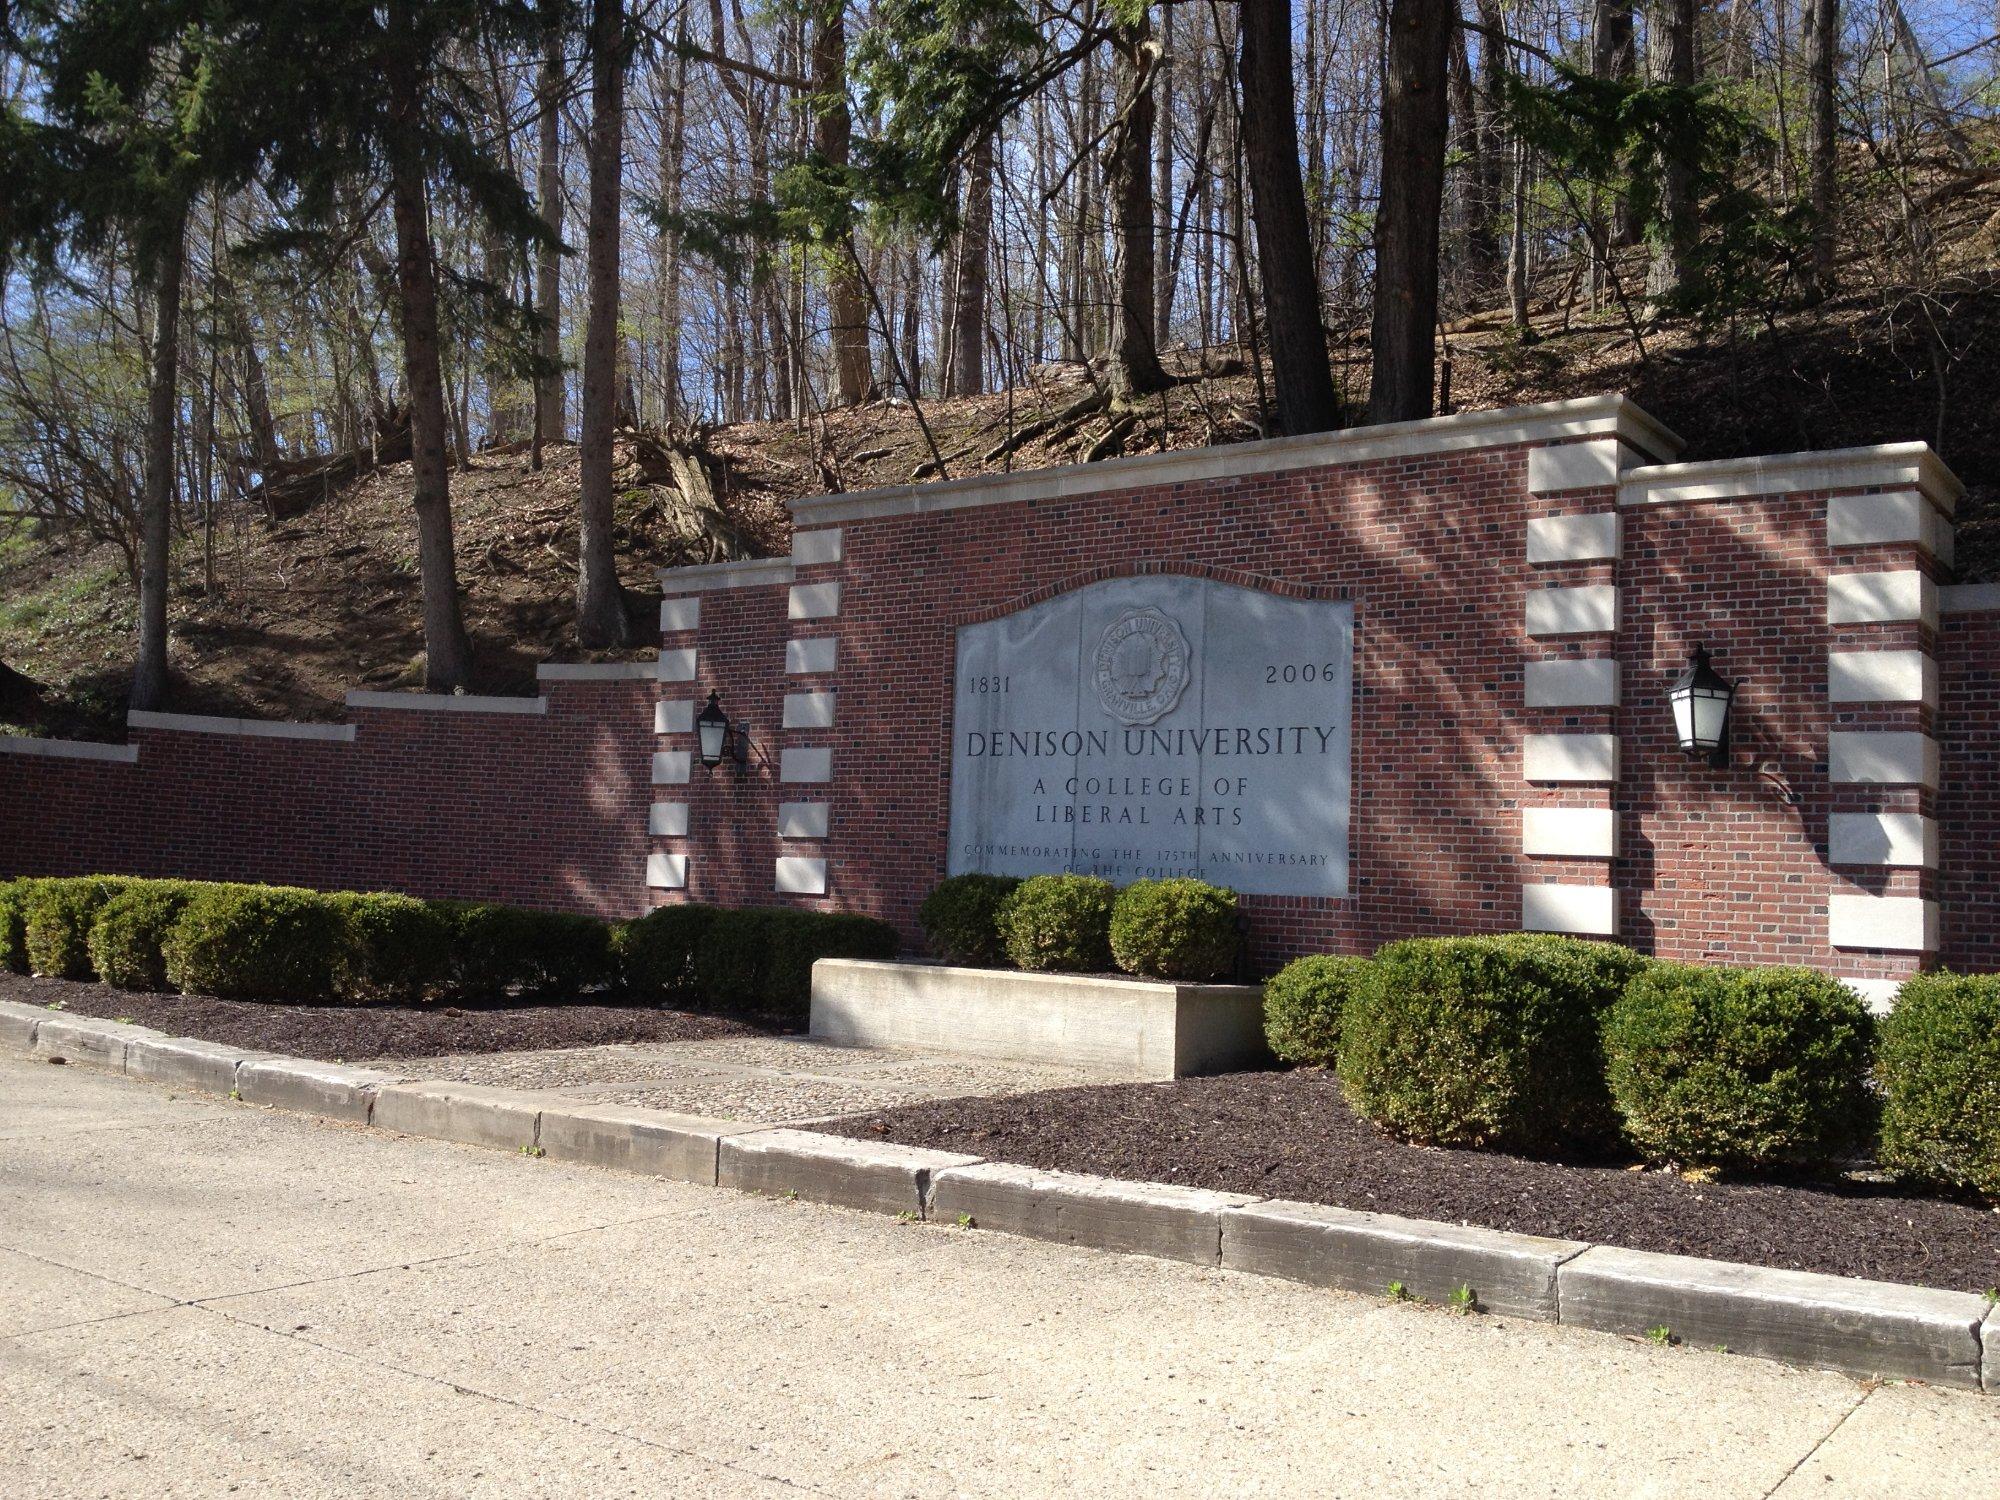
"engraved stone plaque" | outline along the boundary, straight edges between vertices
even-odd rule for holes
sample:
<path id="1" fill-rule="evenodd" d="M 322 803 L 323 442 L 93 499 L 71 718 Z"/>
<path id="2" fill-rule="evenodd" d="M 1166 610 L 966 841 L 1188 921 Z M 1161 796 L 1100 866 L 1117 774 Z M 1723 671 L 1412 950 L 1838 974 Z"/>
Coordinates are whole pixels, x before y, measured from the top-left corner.
<path id="1" fill-rule="evenodd" d="M 1187 874 L 1253 894 L 1347 895 L 1354 612 L 1349 602 L 1295 599 L 1199 578 L 1154 575 L 1101 582 L 957 632 L 949 869 L 1023 875 L 1067 871 L 1101 875 L 1117 883 Z"/>

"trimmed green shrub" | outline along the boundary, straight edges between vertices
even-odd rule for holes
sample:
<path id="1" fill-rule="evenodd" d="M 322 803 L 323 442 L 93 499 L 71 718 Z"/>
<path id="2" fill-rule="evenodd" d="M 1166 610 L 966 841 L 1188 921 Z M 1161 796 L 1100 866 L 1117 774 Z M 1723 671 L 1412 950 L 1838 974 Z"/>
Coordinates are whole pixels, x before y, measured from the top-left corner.
<path id="1" fill-rule="evenodd" d="M 444 924 L 448 935 L 443 991 L 459 1000 L 490 1000 L 506 997 L 513 988 L 525 982 L 528 966 L 525 936 L 513 908 L 472 901 L 435 901 L 428 903 Z"/>
<path id="2" fill-rule="evenodd" d="M 24 974 L 29 972 L 25 930 L 27 904 L 36 881 L 25 877 L 0 884 L 0 970 Z"/>
<path id="3" fill-rule="evenodd" d="M 966 874 L 945 878 L 926 897 L 918 910 L 918 921 L 924 932 L 931 954 L 950 963 L 977 966 L 995 966 L 1005 961 L 997 921 L 1000 906 L 1022 883 L 1018 877 L 983 874 Z"/>
<path id="4" fill-rule="evenodd" d="M 1406 940 L 1380 949 L 1344 1012 L 1339 1068 L 1344 1088 L 1356 1108 L 1399 1136 L 1423 1143 L 1543 1152 L 1593 1146 L 1609 1138 L 1615 1123 L 1603 1075 L 1600 1032 L 1603 1013 L 1648 961 L 1627 948 L 1561 937 L 1523 934 L 1494 937 Z"/>
<path id="5" fill-rule="evenodd" d="M 53 978 L 84 981 L 95 976 L 89 949 L 89 933 L 98 911 L 129 882 L 114 877 L 79 877 L 37 881 L 28 896 L 24 929 L 27 956 L 33 973 Z"/>
<path id="6" fill-rule="evenodd" d="M 133 991 L 159 991 L 167 986 L 163 945 L 179 915 L 200 886 L 186 881 L 132 881 L 98 908 L 88 936 L 89 958 L 98 976 L 113 987 Z"/>
<path id="7" fill-rule="evenodd" d="M 1025 970 L 1094 973 L 1108 972 L 1112 967 L 1109 928 L 1116 891 L 1110 882 L 1096 877 L 1068 874 L 1035 876 L 1026 880 L 1000 904 L 997 924 L 1005 954 L 1018 967 Z"/>
<path id="8" fill-rule="evenodd" d="M 1344 1017 L 1350 999 L 1369 976 L 1371 960 L 1357 957 L 1313 955 L 1294 960 L 1266 983 L 1264 994 L 1265 1035 L 1275 1057 L 1296 1065 L 1332 1067 L 1337 1064 Z"/>
<path id="9" fill-rule="evenodd" d="M 431 904 L 446 922 L 450 935 L 447 981 L 451 993 L 468 1000 L 494 1000 L 517 989 L 524 995 L 537 998 L 565 998 L 609 984 L 614 974 L 608 926 L 593 918 L 574 914 L 541 912 L 489 903 L 437 902 Z"/>
<path id="10" fill-rule="evenodd" d="M 620 924 L 612 931 L 612 947 L 623 987 L 633 997 L 653 1001 L 688 1005 L 699 998 L 694 957 L 702 938 L 717 913 L 714 907 L 695 903 L 661 906 L 642 918 Z"/>
<path id="11" fill-rule="evenodd" d="M 703 1001 L 712 1007 L 734 1010 L 758 1010 L 766 1004 L 771 945 L 770 926 L 777 909 L 719 910 L 704 931 L 695 949 L 696 984 Z"/>
<path id="12" fill-rule="evenodd" d="M 1880 1155 L 1884 1164 L 1929 1182 L 1973 1191 L 2000 1202 L 2000 974 L 1971 976 L 1940 973 L 1915 975 L 1901 986 L 1894 1009 L 1880 1025 L 1875 1075 L 1884 1092 Z"/>
<path id="13" fill-rule="evenodd" d="M 452 923 L 433 904 L 398 893 L 337 893 L 330 897 L 346 925 L 347 949 L 337 988 L 343 998 L 408 1003 L 420 1002 L 442 983 L 449 969 Z"/>
<path id="14" fill-rule="evenodd" d="M 1647 1160 L 1733 1171 L 1825 1163 L 1863 1144 L 1871 1124 L 1871 1104 L 1865 1080 L 1873 1026 L 1864 1004 L 1847 985 L 1805 968 L 1730 968 L 1661 963 L 1637 976 L 1606 1017 L 1604 1032 L 1610 1088 L 1629 1140 Z"/>
<path id="15" fill-rule="evenodd" d="M 825 913 L 772 908 L 717 912 L 703 936 L 696 954 L 697 982 L 704 1000 L 714 1006 L 801 1020 L 809 1013 L 811 966 L 818 958 L 888 959 L 895 955 L 899 942 L 894 928 L 878 919 L 851 913 Z"/>
<path id="16" fill-rule="evenodd" d="M 570 913 L 525 912 L 530 965 L 524 988 L 526 994 L 541 999 L 566 999 L 607 988 L 617 979 L 609 924 L 593 917 Z"/>
<path id="17" fill-rule="evenodd" d="M 887 960 L 895 957 L 900 943 L 895 929 L 887 923 L 861 914 L 778 910 L 767 929 L 772 947 L 767 978 L 768 1006 L 784 1016 L 802 1021 L 809 1015 L 812 965 L 818 958 Z"/>
<path id="18" fill-rule="evenodd" d="M 1236 892 L 1189 877 L 1138 881 L 1116 894 L 1107 934 L 1116 965 L 1130 974 L 1175 981 L 1207 981 L 1226 976 L 1234 969 L 1241 945 L 1237 922 Z"/>
<path id="19" fill-rule="evenodd" d="M 166 977 L 183 993 L 269 1001 L 320 1001 L 330 997 L 347 956 L 347 926 L 338 903 L 322 893 L 296 888 L 269 886 L 209 885 L 195 890 L 163 943 Z"/>

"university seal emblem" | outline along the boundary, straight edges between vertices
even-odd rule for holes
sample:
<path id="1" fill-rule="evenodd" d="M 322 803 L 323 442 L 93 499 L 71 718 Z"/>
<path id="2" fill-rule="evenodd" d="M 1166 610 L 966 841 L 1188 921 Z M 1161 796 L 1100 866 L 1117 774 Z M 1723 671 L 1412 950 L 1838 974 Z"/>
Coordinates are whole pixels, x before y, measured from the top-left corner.
<path id="1" fill-rule="evenodd" d="M 1174 709 L 1187 687 L 1191 673 L 1191 649 L 1178 623 L 1158 608 L 1148 607 L 1124 612 L 1105 630 L 1093 658 L 1093 683 L 1104 712 L 1128 725 L 1150 725 Z"/>

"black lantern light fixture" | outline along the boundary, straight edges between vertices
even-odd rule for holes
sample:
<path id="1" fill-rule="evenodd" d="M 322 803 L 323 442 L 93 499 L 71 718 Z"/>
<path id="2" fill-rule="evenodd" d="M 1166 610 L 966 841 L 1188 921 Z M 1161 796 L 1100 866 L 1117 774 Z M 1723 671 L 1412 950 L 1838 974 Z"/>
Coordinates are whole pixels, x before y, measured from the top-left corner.
<path id="1" fill-rule="evenodd" d="M 1730 714 L 1736 687 L 1712 668 L 1706 647 L 1697 644 L 1688 665 L 1674 681 L 1669 691 L 1679 749 L 1691 755 L 1706 754 L 1712 767 L 1725 767 L 1728 763 L 1728 735 Z"/>
<path id="2" fill-rule="evenodd" d="M 740 775 L 747 765 L 750 747 L 749 723 L 745 721 L 732 727 L 719 701 L 719 691 L 711 689 L 706 706 L 694 721 L 698 739 L 698 755 L 704 768 L 711 771 L 726 759 L 734 762 Z"/>

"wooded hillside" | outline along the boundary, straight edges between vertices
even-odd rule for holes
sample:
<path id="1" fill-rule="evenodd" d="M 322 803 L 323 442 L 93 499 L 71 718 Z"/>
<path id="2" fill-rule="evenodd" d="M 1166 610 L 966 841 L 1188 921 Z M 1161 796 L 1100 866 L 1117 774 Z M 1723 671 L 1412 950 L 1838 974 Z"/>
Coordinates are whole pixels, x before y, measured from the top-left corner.
<path id="1" fill-rule="evenodd" d="M 313 0 L 17 0 L 0 19 L 0 722 L 0 728 L 117 734 L 127 704 L 290 717 L 337 716 L 341 692 L 362 683 L 489 691 L 526 687 L 537 659 L 647 647 L 656 565 L 784 546 L 783 497 L 1624 389 L 1710 457 L 1923 437 L 1969 481 L 1960 572 L 1995 568 L 1993 363 L 2000 304 L 2000 47 L 1989 6 L 1590 0 L 1197 3 L 1193 0 L 787 0 L 769 9 L 668 0 L 467 0 L 361 9 Z"/>

